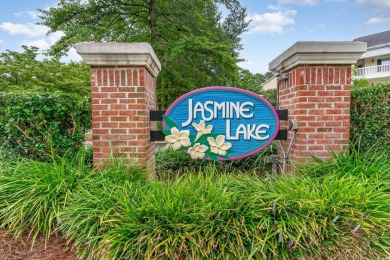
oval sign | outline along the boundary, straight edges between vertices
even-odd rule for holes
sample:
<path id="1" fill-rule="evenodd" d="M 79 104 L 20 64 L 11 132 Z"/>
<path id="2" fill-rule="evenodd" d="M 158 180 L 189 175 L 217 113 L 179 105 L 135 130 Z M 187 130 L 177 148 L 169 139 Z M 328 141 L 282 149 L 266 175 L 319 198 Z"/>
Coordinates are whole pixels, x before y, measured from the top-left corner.
<path id="1" fill-rule="evenodd" d="M 165 135 L 165 141 L 172 146 L 174 150 L 180 150 L 189 153 L 192 159 L 234 160 L 246 157 L 257 153 L 269 145 L 275 138 L 279 130 L 279 119 L 275 110 L 269 102 L 259 95 L 242 89 L 227 87 L 206 87 L 185 94 L 172 103 L 163 117 L 163 132 Z"/>

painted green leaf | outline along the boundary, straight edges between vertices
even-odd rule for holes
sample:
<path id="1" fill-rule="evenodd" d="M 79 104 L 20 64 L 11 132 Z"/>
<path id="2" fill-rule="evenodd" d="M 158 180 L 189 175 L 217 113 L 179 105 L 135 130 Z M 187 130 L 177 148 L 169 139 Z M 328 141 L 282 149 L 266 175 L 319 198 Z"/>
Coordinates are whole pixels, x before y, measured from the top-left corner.
<path id="1" fill-rule="evenodd" d="M 216 154 L 209 152 L 211 153 L 208 153 L 209 156 L 208 157 L 213 160 L 216 161 L 218 161 L 218 156 Z"/>
<path id="2" fill-rule="evenodd" d="M 172 128 L 174 127 L 178 128 L 175 122 L 168 117 L 163 115 L 162 118 L 163 116 L 163 121 L 165 121 L 165 122 L 168 126 Z"/>
<path id="3" fill-rule="evenodd" d="M 162 131 L 164 135 L 171 135 L 171 131 L 169 130 L 164 130 Z"/>
<path id="4" fill-rule="evenodd" d="M 222 133 L 213 133 L 215 134 L 210 134 L 204 135 L 201 137 L 196 141 L 202 144 L 208 144 L 207 138 L 210 137 L 214 138 L 215 139 L 220 135 L 225 135 Z"/>

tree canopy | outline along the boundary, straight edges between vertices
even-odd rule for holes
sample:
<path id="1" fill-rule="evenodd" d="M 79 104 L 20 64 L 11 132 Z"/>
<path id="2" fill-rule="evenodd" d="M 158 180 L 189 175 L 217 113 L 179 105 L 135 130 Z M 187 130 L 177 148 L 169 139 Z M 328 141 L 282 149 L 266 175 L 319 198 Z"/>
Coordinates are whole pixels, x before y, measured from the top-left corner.
<path id="1" fill-rule="evenodd" d="M 7 50 L 6 52 L 0 54 L 0 91 L 13 91 L 17 90 L 40 91 L 58 91 L 72 93 L 76 93 L 82 95 L 89 95 L 90 90 L 89 75 L 89 69 L 84 62 L 72 62 L 68 64 L 62 63 L 58 59 L 47 56 L 41 61 L 37 59 L 38 53 L 38 48 L 32 47 L 22 46 L 24 51 L 20 52 Z"/>
<path id="2" fill-rule="evenodd" d="M 150 42 L 162 63 L 162 69 L 157 82 L 159 104 L 164 108 L 180 95 L 196 88 L 213 85 L 230 85 L 237 79 L 239 70 L 237 64 L 241 47 L 240 36 L 246 29 L 249 23 L 246 19 L 246 8 L 242 6 L 238 0 L 92 0 L 88 1 L 72 0 L 60 0 L 56 6 L 46 10 L 40 10 L 43 21 L 42 23 L 50 28 L 50 32 L 63 31 L 64 35 L 50 50 L 50 54 L 60 56 L 76 43 L 86 41 Z M 223 16 L 220 10 L 226 10 Z"/>

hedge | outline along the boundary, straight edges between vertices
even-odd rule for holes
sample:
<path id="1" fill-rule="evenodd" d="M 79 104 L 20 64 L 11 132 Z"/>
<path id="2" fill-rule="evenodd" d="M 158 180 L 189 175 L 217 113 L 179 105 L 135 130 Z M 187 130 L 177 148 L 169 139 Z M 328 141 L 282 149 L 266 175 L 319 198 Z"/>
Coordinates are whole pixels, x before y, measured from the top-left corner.
<path id="1" fill-rule="evenodd" d="M 390 83 L 382 83 L 371 87 L 357 88 L 352 89 L 351 96 L 351 142 L 360 146 L 361 150 L 365 151 L 371 148 L 380 149 L 387 153 L 390 149 Z"/>
<path id="2" fill-rule="evenodd" d="M 91 128 L 91 103 L 89 98 L 81 98 L 77 95 L 64 93 L 24 93 L 0 93 L 0 112 L 0 149 L 4 152 L 17 156 L 25 157 L 43 161 L 47 160 L 51 150 L 55 151 L 56 154 L 63 155 L 67 152 L 71 154 L 77 151 L 84 144 L 85 132 Z"/>

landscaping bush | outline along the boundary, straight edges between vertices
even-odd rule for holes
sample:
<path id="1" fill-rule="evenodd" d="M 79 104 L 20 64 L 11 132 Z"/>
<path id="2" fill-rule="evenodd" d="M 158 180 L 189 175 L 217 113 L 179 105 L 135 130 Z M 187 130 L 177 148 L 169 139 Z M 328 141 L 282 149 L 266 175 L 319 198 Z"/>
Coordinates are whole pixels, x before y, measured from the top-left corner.
<path id="1" fill-rule="evenodd" d="M 335 154 L 335 160 L 304 167 L 301 175 L 289 175 L 270 177 L 266 180 L 239 171 L 221 170 L 217 164 L 201 165 L 162 180 L 150 181 L 145 170 L 133 165 L 127 165 L 121 160 L 116 160 L 96 171 L 84 165 L 85 160 L 82 155 L 72 164 L 59 157 L 51 163 L 24 161 L 3 167 L 0 176 L 0 227 L 20 232 L 28 228 L 33 236 L 43 231 L 47 238 L 57 227 L 75 247 L 81 258 L 96 259 L 305 259 L 376 259 L 389 256 L 390 236 L 389 160 L 385 158 L 371 158 L 372 154 L 358 154 L 351 156 L 347 154 Z"/>
<path id="2" fill-rule="evenodd" d="M 390 243 L 390 196 L 388 192 L 389 182 L 385 172 L 389 167 L 389 161 L 380 162 L 383 158 L 377 160 L 368 156 L 355 158 L 364 162 L 352 164 L 350 159 L 340 159 L 324 174 L 286 175 L 264 181 L 255 176 L 220 170 L 215 164 L 201 165 L 197 168 L 188 169 L 182 174 L 177 174 L 169 180 L 150 182 L 137 178 L 126 180 L 121 177 L 116 179 L 121 181 L 109 181 L 105 174 L 97 175 L 81 186 L 83 188 L 76 192 L 61 215 L 61 230 L 75 242 L 81 256 L 88 258 L 123 259 L 153 258 L 172 259 L 193 258 L 216 259 L 310 259 L 319 258 L 342 259 L 350 258 L 369 259 L 388 256 Z M 314 165 L 310 166 L 314 174 L 323 171 L 323 164 L 317 164 L 317 171 Z M 371 166 L 363 167 L 366 162 L 372 162 Z M 374 168 L 378 170 L 378 174 L 373 173 Z"/>
<path id="3" fill-rule="evenodd" d="M 0 150 L 7 153 L 37 160 L 50 160 L 49 150 L 54 149 L 57 155 L 71 154 L 74 154 L 83 146 L 85 131 L 91 128 L 91 107 L 90 100 L 86 98 L 81 98 L 74 94 L 54 93 L 0 93 L 0 127 Z"/>
<path id="4" fill-rule="evenodd" d="M 120 201 L 130 199 L 135 202 L 135 195 L 144 190 L 148 183 L 147 174 L 139 167 L 132 165 L 126 165 L 123 160 L 118 159 L 112 161 L 100 171 L 96 171 L 84 178 L 77 190 L 69 200 L 67 205 L 62 211 L 59 216 L 61 223 L 60 228 L 67 239 L 73 242 L 79 256 L 85 259 L 101 259 L 97 256 L 104 256 L 104 252 L 99 251 L 102 236 L 112 228 L 112 222 L 116 217 L 116 210 L 119 206 Z M 125 193 L 128 198 L 121 197 Z"/>
<path id="5" fill-rule="evenodd" d="M 274 108 L 278 107 L 277 106 L 277 89 L 268 89 L 270 90 L 265 90 L 261 95 L 268 101 L 269 101 Z"/>
<path id="6" fill-rule="evenodd" d="M 209 165 L 213 165 L 222 172 L 228 171 L 233 172 L 237 172 L 237 171 L 249 173 L 255 172 L 263 176 L 271 171 L 271 165 L 266 162 L 267 156 L 276 152 L 274 143 L 260 152 L 254 155 L 241 159 L 233 161 L 227 161 L 215 162 L 211 160 L 192 160 L 189 155 L 181 151 L 174 151 L 173 149 L 169 148 L 160 149 L 156 150 L 156 175 L 159 180 L 164 180 L 176 175 L 177 174 L 183 174 L 191 169 L 198 169 Z"/>
<path id="7" fill-rule="evenodd" d="M 383 152 L 389 155 L 390 147 L 390 83 L 382 83 L 371 87 L 353 88 L 351 94 L 351 141 L 359 146 L 362 151 L 366 151 L 372 147 L 380 148 Z"/>
<path id="8" fill-rule="evenodd" d="M 361 153 L 359 148 L 352 145 L 350 149 L 337 152 L 331 152 L 332 156 L 329 160 L 323 161 L 317 158 L 316 157 L 313 163 L 304 164 L 298 166 L 300 173 L 304 175 L 306 174 L 314 177 L 329 174 L 334 174 L 343 177 L 347 174 L 360 175 L 365 178 L 368 178 L 372 180 L 378 180 L 390 186 L 390 157 L 385 154 L 381 149 L 377 148 L 378 149 L 373 148 L 363 153 Z"/>
<path id="9" fill-rule="evenodd" d="M 155 182 L 143 187 L 116 188 L 117 206 L 112 208 L 111 217 L 102 221 L 109 226 L 101 236 L 101 241 L 92 252 L 99 252 L 99 257 L 110 259 L 135 259 L 140 258 L 153 259 L 157 258 L 170 259 L 200 258 L 209 259 L 294 259 L 320 258 L 343 259 L 350 258 L 367 259 L 388 255 L 390 216 L 390 194 L 360 176 L 340 177 L 334 173 L 318 178 L 313 178 L 308 175 L 301 176 L 289 175 L 265 181 L 247 175 L 215 174 L 215 169 L 210 165 L 198 172 L 189 173 L 171 182 Z M 74 233 L 88 232 L 87 228 Z"/>
<path id="10" fill-rule="evenodd" d="M 58 215 L 65 207 L 69 198 L 76 189 L 79 181 L 84 175 L 90 171 L 90 167 L 85 164 L 85 151 L 81 149 L 71 162 L 52 154 L 51 162 L 43 162 L 28 160 L 23 160 L 16 163 L 5 165 L 0 165 L 1 169 L 0 178 L 0 228 L 7 229 L 17 235 L 21 235 L 24 231 L 28 230 L 33 237 L 32 241 L 34 242 L 39 233 L 43 233 L 48 238 L 56 230 L 57 226 Z"/>

